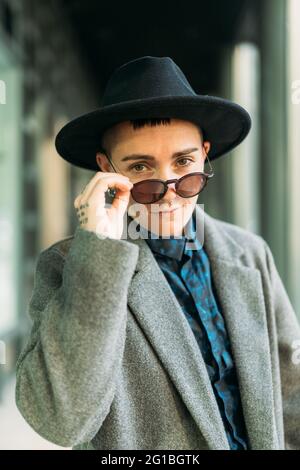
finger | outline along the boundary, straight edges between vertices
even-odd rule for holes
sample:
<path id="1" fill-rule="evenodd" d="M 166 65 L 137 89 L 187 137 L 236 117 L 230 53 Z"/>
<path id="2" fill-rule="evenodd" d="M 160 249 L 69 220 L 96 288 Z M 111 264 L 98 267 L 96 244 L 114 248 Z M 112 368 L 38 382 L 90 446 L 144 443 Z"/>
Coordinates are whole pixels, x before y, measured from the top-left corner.
<path id="1" fill-rule="evenodd" d="M 77 209 L 87 201 L 92 193 L 99 180 L 104 180 L 109 179 L 109 181 L 113 180 L 114 181 L 129 182 L 129 178 L 119 174 L 106 173 L 102 174 L 102 172 L 97 172 L 94 176 L 89 182 L 84 189 L 76 198 L 74 202 L 74 207 Z"/>
<path id="2" fill-rule="evenodd" d="M 99 171 L 95 173 L 95 174 L 91 179 L 81 191 L 75 199 L 74 202 L 74 206 L 76 209 L 80 206 L 83 195 L 84 194 L 86 194 L 86 191 L 88 187 L 90 187 L 91 184 L 93 184 L 93 182 L 97 180 L 102 172 Z"/>
<path id="3" fill-rule="evenodd" d="M 105 192 L 110 188 L 116 189 L 116 195 L 118 195 L 118 191 L 128 191 L 132 188 L 133 184 L 130 182 L 124 182 L 123 180 L 119 180 L 115 178 L 105 178 L 100 180 L 99 180 L 97 184 L 92 189 L 89 196 L 89 200 L 94 200 L 98 202 L 105 203 Z"/>
<path id="4" fill-rule="evenodd" d="M 99 171 L 95 173 L 95 174 L 89 181 L 81 191 L 80 194 L 86 194 L 86 192 L 90 187 L 94 185 L 95 181 L 96 181 L 100 178 L 104 178 L 108 176 L 110 177 L 114 175 L 122 177 L 128 180 L 128 177 L 125 176 L 117 173 L 105 172 Z"/>
<path id="5" fill-rule="evenodd" d="M 126 189 L 128 190 L 118 190 L 112 203 L 112 207 L 117 210 L 122 214 L 124 213 L 128 205 L 130 197 L 130 189 Z"/>
<path id="6" fill-rule="evenodd" d="M 110 187 L 114 187 L 119 184 L 122 185 L 130 183 L 129 178 L 122 175 L 109 173 L 104 174 L 106 175 L 100 175 L 92 181 L 90 183 L 82 195 L 82 201 L 83 203 L 89 199 L 97 187 L 97 194 L 99 192 L 98 189 L 102 189 L 103 193 L 109 189 Z M 104 194 L 103 194 L 101 198 L 104 198 Z"/>

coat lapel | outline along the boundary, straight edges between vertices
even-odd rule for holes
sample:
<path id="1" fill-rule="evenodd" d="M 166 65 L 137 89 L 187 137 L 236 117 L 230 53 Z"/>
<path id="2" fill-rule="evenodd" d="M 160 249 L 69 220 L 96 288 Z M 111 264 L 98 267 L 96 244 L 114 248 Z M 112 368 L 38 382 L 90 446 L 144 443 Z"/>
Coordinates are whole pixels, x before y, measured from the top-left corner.
<path id="1" fill-rule="evenodd" d="M 240 259 L 244 250 L 233 238 L 218 225 L 218 221 L 202 211 L 199 205 L 196 205 L 197 221 L 201 220 L 205 230 L 199 235 L 210 260 L 214 290 L 226 324 L 238 377 L 242 403 L 251 449 L 268 449 L 277 448 L 270 358 L 264 303 L 259 269 L 242 266 Z M 140 238 L 131 241 L 139 246 L 139 257 L 136 268 L 128 293 L 128 305 L 148 338 L 207 442 L 210 449 L 229 449 L 228 441 L 203 358 L 193 333 L 176 297 L 173 292 L 145 240 Z"/>
<path id="2" fill-rule="evenodd" d="M 276 423 L 274 411 L 271 356 L 269 345 L 269 339 L 260 269 L 244 266 L 241 259 L 245 250 L 226 232 L 218 226 L 218 222 L 205 213 L 205 248 L 209 258 L 214 286 L 218 301 L 225 320 L 236 368 L 245 420 L 251 449 L 278 449 L 278 440 L 276 430 Z"/>

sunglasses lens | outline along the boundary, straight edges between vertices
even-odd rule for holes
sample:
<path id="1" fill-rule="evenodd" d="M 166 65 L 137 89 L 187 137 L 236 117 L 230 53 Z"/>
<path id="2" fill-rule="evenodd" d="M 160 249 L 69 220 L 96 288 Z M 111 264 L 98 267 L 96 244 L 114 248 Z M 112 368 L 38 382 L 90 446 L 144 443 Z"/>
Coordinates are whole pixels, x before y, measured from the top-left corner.
<path id="1" fill-rule="evenodd" d="M 134 185 L 131 191 L 132 196 L 135 201 L 139 203 L 144 204 L 149 203 L 149 204 L 153 203 L 157 201 L 161 198 L 164 193 L 164 187 L 163 183 L 155 181 L 149 181 L 145 180 L 135 184 Z"/>
<path id="2" fill-rule="evenodd" d="M 180 182 L 177 188 L 177 191 L 180 196 L 185 198 L 192 197 L 196 195 L 201 192 L 204 187 L 206 183 L 206 179 L 204 175 L 200 174 L 195 174 L 197 175 L 188 175 L 180 181 Z"/>

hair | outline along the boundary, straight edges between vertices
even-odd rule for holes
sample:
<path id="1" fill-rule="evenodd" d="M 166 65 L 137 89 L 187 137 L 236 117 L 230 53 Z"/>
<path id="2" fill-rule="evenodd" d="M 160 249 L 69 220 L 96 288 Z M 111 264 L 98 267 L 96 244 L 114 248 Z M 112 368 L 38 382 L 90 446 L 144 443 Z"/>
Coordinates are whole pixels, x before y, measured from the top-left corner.
<path id="1" fill-rule="evenodd" d="M 154 117 L 150 118 L 138 118 L 131 120 L 130 121 L 131 124 L 134 130 L 144 127 L 147 125 L 153 126 L 170 124 L 172 118 L 168 117 Z M 103 153 L 107 153 L 106 152 L 103 141 L 104 141 L 104 135 L 107 129 L 101 134 L 100 146 L 98 151 Z M 195 123 L 199 130 L 201 141 L 203 143 L 205 137 L 204 136 L 204 132 L 201 127 L 197 124 Z"/>

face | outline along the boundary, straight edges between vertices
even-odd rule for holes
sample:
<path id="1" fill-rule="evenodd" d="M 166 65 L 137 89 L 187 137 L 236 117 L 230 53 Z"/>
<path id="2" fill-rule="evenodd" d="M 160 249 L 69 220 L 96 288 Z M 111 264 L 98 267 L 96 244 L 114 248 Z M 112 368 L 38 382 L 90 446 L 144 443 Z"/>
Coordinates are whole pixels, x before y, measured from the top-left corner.
<path id="1" fill-rule="evenodd" d="M 128 177 L 133 184 L 143 180 L 152 178 L 165 180 L 179 178 L 191 172 L 203 172 L 206 155 L 210 148 L 210 141 L 203 142 L 198 127 L 192 122 L 172 118 L 170 123 L 151 126 L 146 124 L 143 128 L 134 129 L 129 121 L 125 121 L 114 126 L 106 131 L 103 141 L 104 148 L 108 151 L 114 166 L 118 172 Z M 163 198 L 153 204 L 139 204 L 130 196 L 128 208 L 128 214 L 144 227 L 159 235 L 166 237 L 170 235 L 182 235 L 184 227 L 190 218 L 196 205 L 198 195 L 191 198 L 183 198 L 175 193 L 175 183 L 170 183 L 167 191 Z M 97 153 L 96 160 L 99 167 L 105 172 L 113 171 L 104 153 Z M 172 156 L 177 152 L 182 152 L 181 156 Z"/>

